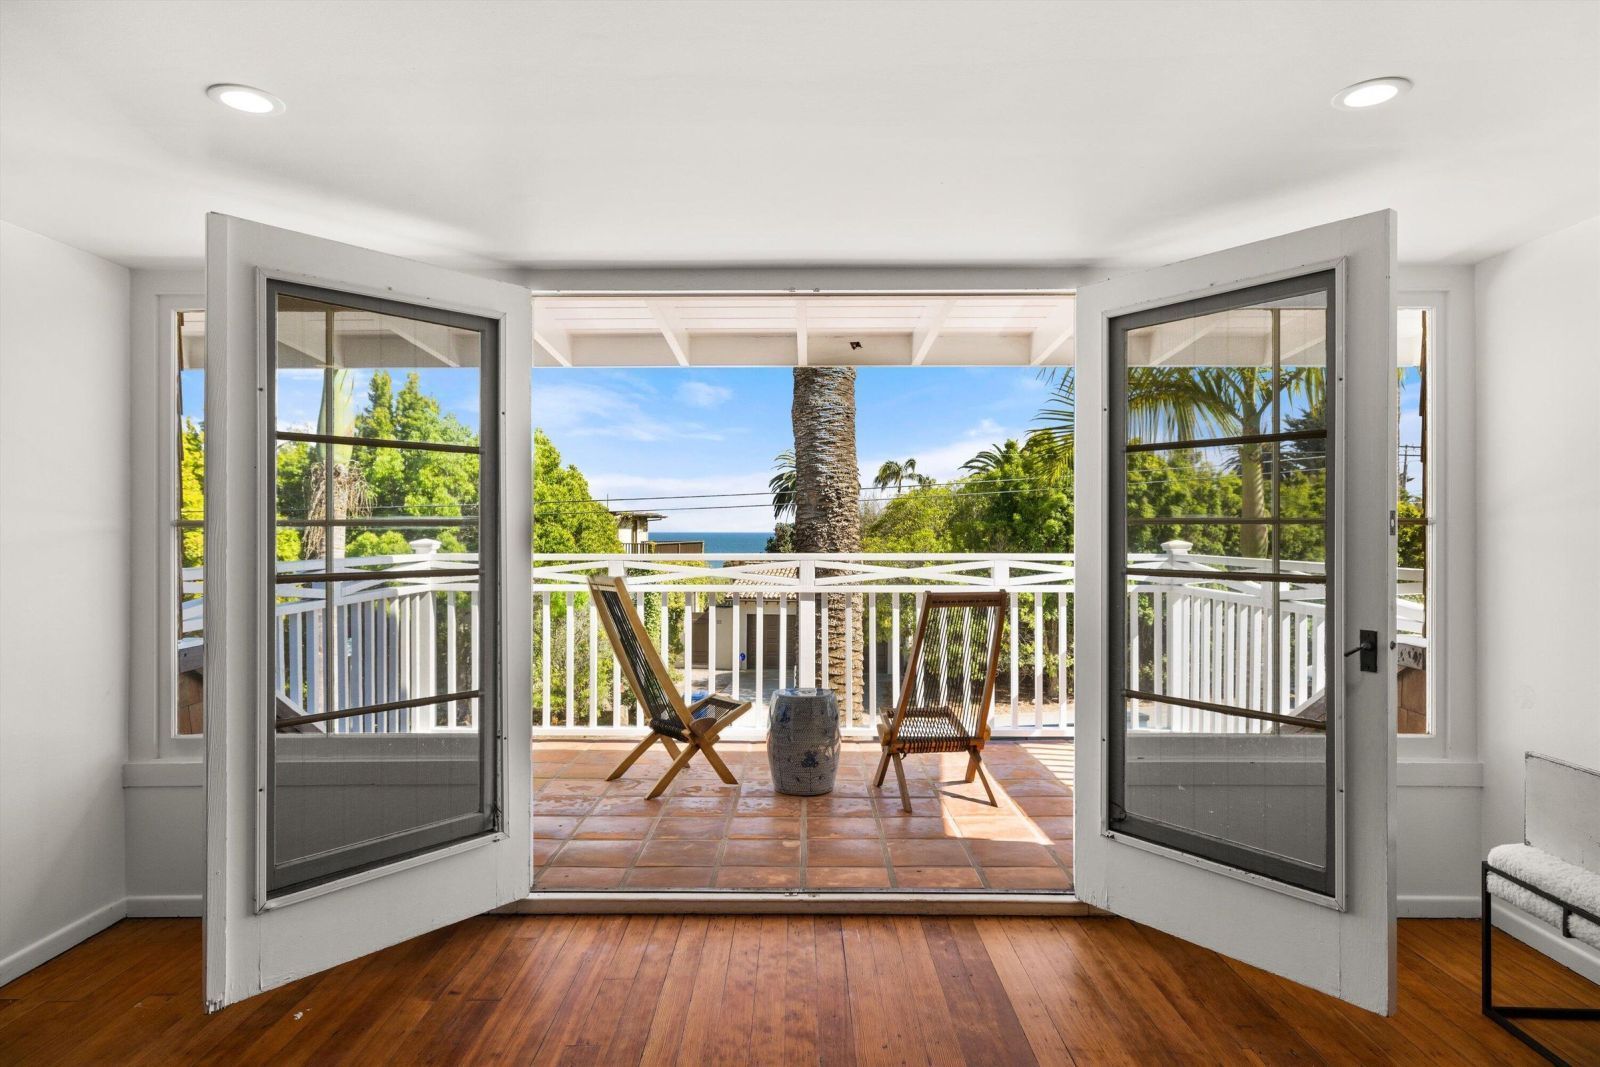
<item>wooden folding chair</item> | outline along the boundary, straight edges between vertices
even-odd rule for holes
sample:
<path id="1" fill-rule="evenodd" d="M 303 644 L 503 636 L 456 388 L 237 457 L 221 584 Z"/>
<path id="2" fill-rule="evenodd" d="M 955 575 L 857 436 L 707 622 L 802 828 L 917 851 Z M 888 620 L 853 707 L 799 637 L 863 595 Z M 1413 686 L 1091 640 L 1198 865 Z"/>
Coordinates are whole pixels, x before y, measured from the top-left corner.
<path id="1" fill-rule="evenodd" d="M 902 762 L 906 755 L 920 753 L 966 752 L 969 757 L 965 782 L 981 779 L 991 806 L 998 806 L 982 762 L 981 752 L 989 736 L 989 713 L 993 698 L 1008 602 L 1005 592 L 930 592 L 924 596 L 898 700 L 878 728 L 882 754 L 873 785 L 881 789 L 891 761 L 896 773 L 904 810 L 912 811 Z"/>
<path id="2" fill-rule="evenodd" d="M 750 701 L 740 702 L 716 693 L 688 705 L 674 684 L 620 577 L 594 576 L 587 582 L 599 608 L 598 614 L 631 690 L 645 712 L 651 733 L 629 753 L 607 779 L 612 781 L 622 776 L 658 739 L 675 761 L 647 795 L 647 800 L 660 796 L 696 753 L 700 752 L 725 784 L 737 785 L 737 780 L 713 747 L 722 731 L 751 707 Z"/>

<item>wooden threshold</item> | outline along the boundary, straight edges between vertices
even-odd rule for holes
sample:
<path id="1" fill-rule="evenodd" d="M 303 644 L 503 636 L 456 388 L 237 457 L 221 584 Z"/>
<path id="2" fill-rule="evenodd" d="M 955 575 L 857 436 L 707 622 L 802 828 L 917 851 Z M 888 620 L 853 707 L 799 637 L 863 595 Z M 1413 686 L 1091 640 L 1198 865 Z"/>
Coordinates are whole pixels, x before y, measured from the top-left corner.
<path id="1" fill-rule="evenodd" d="M 1067 917 L 1103 916 L 1107 914 L 1083 902 L 1070 893 L 773 892 L 753 890 L 669 892 L 569 892 L 539 891 L 497 910 L 494 914 L 573 915 L 620 914 L 669 915 L 746 915 L 751 914 L 828 915 L 843 914 L 868 915 Z"/>

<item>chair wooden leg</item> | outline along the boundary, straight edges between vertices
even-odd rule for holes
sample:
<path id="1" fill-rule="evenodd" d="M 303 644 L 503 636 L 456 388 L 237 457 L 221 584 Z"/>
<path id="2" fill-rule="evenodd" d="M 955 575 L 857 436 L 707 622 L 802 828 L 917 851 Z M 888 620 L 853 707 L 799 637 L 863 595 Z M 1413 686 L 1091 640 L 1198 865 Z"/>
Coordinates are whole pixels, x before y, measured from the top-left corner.
<path id="1" fill-rule="evenodd" d="M 619 778 L 641 757 L 660 736 L 652 732 L 632 750 L 608 777 L 607 781 L 613 781 Z M 665 737 L 660 737 L 662 741 L 667 741 Z"/>
<path id="2" fill-rule="evenodd" d="M 655 799 L 665 791 L 672 781 L 686 766 L 697 750 L 696 746 L 691 744 L 685 747 L 662 777 L 647 795 L 645 799 Z"/>
<path id="3" fill-rule="evenodd" d="M 901 796 L 903 810 L 908 814 L 912 812 L 912 808 L 907 784 L 903 769 L 903 754 L 895 753 L 893 762 Z"/>
<path id="4" fill-rule="evenodd" d="M 999 807 L 988 776 L 983 766 L 981 756 L 978 750 L 974 749 L 969 754 L 968 782 L 972 781 L 974 773 L 984 786 L 991 807 Z"/>
<path id="5" fill-rule="evenodd" d="M 885 748 L 875 773 L 872 787 L 881 789 L 883 785 L 887 772 L 891 754 L 890 750 Z"/>
<path id="6" fill-rule="evenodd" d="M 725 784 L 737 785 L 738 781 L 721 758 L 714 750 L 712 743 L 701 742 L 699 747 L 708 762 Z"/>

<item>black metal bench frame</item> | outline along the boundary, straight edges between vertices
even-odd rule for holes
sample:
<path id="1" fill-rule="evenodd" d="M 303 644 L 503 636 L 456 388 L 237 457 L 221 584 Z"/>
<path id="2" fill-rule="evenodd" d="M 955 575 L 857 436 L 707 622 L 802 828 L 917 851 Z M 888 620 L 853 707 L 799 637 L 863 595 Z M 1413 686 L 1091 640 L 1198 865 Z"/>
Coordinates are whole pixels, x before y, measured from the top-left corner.
<path id="1" fill-rule="evenodd" d="M 1517 1025 L 1513 1019 L 1532 1019 L 1583 1021 L 1600 1021 L 1600 1008 L 1571 1008 L 1536 1006 L 1495 1005 L 1493 995 L 1493 948 L 1492 898 L 1489 888 L 1489 877 L 1491 873 L 1534 894 L 1561 909 L 1560 934 L 1571 939 L 1570 918 L 1575 915 L 1600 926 L 1600 916 L 1562 899 L 1516 876 L 1494 867 L 1485 859 L 1481 872 L 1482 1013 L 1551 1063 L 1563 1067 L 1570 1067 L 1567 1061 Z"/>

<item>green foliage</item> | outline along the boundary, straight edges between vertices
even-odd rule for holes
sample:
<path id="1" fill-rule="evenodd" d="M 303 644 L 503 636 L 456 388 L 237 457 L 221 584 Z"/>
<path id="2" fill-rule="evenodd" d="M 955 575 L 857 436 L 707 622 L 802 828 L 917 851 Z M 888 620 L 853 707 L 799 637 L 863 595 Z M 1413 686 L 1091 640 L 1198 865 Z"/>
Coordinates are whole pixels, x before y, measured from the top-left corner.
<path id="1" fill-rule="evenodd" d="M 204 518 L 204 494 L 205 472 L 204 433 L 192 420 L 185 419 L 181 428 L 179 442 L 179 518 L 183 520 L 199 520 Z M 186 568 L 200 566 L 204 560 L 204 530 L 196 528 L 183 530 L 180 538 L 182 567 Z"/>
<path id="2" fill-rule="evenodd" d="M 537 553 L 605 553 L 622 551 L 616 519 L 604 505 L 594 500 L 585 477 L 575 465 L 562 466 L 561 455 L 542 430 L 534 430 L 534 495 L 533 550 Z"/>

